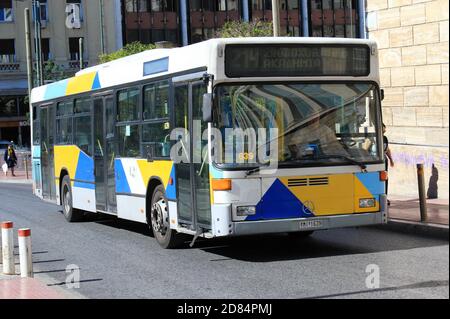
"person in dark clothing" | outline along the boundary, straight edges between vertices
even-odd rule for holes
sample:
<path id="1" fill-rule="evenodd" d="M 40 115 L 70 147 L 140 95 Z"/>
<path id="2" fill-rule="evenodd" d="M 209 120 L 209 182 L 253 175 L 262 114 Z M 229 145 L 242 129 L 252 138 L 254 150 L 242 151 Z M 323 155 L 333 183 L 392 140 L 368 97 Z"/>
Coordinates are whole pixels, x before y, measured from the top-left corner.
<path id="1" fill-rule="evenodd" d="M 383 129 L 383 145 L 385 161 L 385 169 L 387 173 L 389 166 L 394 167 L 394 163 L 389 146 L 389 142 L 387 137 L 385 136 L 386 128 L 385 124 L 382 125 Z M 387 179 L 385 186 L 386 184 L 386 196 L 388 193 L 388 181 Z M 387 204 L 390 205 L 390 201 L 388 200 L 387 199 Z"/>
<path id="2" fill-rule="evenodd" d="M 4 160 L 6 163 L 8 167 L 8 169 L 11 169 L 12 175 L 13 176 L 15 176 L 14 171 L 14 167 L 16 166 L 17 162 L 17 158 L 15 153 L 14 148 L 12 144 L 11 143 L 5 151 L 4 156 Z"/>

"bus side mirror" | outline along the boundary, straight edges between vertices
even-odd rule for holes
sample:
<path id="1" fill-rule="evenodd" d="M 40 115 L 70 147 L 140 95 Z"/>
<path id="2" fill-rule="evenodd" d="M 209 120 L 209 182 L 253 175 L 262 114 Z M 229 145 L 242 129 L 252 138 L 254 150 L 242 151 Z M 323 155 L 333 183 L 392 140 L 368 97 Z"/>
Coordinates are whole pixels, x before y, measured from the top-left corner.
<path id="1" fill-rule="evenodd" d="M 380 91 L 381 97 L 381 101 L 383 101 L 385 96 L 384 91 L 384 89 L 381 89 Z"/>
<path id="2" fill-rule="evenodd" d="M 207 123 L 212 121 L 212 103 L 213 97 L 211 93 L 205 93 L 203 96 L 202 115 L 203 121 Z"/>

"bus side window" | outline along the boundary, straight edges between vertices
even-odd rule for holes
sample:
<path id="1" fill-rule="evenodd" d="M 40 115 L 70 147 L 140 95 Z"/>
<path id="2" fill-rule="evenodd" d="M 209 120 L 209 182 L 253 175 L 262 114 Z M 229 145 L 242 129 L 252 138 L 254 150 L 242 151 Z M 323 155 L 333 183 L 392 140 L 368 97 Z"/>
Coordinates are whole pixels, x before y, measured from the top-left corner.
<path id="1" fill-rule="evenodd" d="M 75 135 L 74 136 L 74 143 L 84 152 L 91 157 L 92 153 L 91 135 L 92 137 L 91 126 L 91 120 L 90 116 L 84 116 L 80 117 L 75 117 L 74 120 Z"/>

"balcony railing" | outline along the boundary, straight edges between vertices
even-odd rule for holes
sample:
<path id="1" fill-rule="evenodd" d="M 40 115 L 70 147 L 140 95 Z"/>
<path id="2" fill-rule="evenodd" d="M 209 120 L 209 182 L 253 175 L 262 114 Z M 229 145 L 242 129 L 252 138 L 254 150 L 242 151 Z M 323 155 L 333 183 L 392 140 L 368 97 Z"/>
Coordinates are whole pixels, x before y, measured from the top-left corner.
<path id="1" fill-rule="evenodd" d="M 20 69 L 20 64 L 18 63 L 0 63 L 0 72 L 8 72 L 19 71 Z"/>
<path id="2" fill-rule="evenodd" d="M 0 54 L 0 71 L 6 72 L 17 71 L 20 69 L 20 65 L 16 60 L 16 56 L 13 54 Z"/>
<path id="3" fill-rule="evenodd" d="M 80 61 L 69 61 L 68 64 L 68 68 L 71 69 L 80 69 Z M 84 68 L 88 67 L 89 63 L 88 61 L 83 61 L 83 68 Z"/>

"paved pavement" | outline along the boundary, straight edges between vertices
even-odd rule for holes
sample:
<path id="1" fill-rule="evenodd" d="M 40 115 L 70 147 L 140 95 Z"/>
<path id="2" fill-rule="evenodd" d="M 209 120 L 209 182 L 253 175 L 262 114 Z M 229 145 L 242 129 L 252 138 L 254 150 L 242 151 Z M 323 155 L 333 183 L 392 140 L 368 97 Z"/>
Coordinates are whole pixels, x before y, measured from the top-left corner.
<path id="1" fill-rule="evenodd" d="M 398 197 L 391 200 L 391 205 L 389 209 L 389 217 L 392 218 L 402 220 L 407 220 L 417 222 L 421 222 L 420 212 L 420 208 L 419 200 L 415 198 L 404 198 Z M 428 223 L 444 225 L 449 225 L 449 204 L 448 199 L 427 199 L 427 205 Z"/>
<path id="2" fill-rule="evenodd" d="M 61 290 L 50 287 L 44 282 L 42 280 L 35 278 L 21 278 L 18 276 L 12 276 L 0 275 L 0 299 L 67 299 L 72 297 L 68 294 Z"/>
<path id="3" fill-rule="evenodd" d="M 15 176 L 12 176 L 11 172 L 8 172 L 6 176 L 2 170 L 0 173 L 0 183 L 30 183 L 32 182 L 31 177 L 31 171 L 28 172 L 28 176 L 25 171 L 15 171 Z"/>
<path id="4" fill-rule="evenodd" d="M 66 289 L 66 267 L 73 263 L 80 268 L 80 288 L 75 291 L 88 298 L 424 298 L 449 298 L 449 251 L 448 240 L 394 232 L 382 227 L 353 228 L 317 232 L 307 239 L 293 239 L 285 234 L 214 240 L 199 240 L 192 249 L 163 250 L 148 234 L 147 226 L 109 217 L 71 224 L 67 223 L 56 205 L 43 202 L 31 195 L 31 185 L 0 184 L 0 220 L 13 220 L 16 228 L 31 227 L 35 276 L 46 276 L 55 282 L 51 286 L 58 287 L 70 293 L 73 289 Z M 380 289 L 369 289 L 366 285 L 368 271 L 377 267 L 380 272 Z"/>

